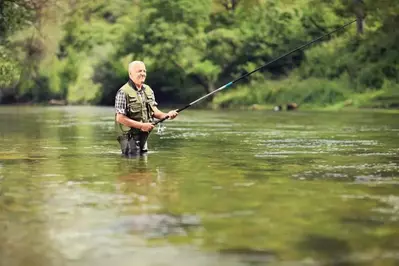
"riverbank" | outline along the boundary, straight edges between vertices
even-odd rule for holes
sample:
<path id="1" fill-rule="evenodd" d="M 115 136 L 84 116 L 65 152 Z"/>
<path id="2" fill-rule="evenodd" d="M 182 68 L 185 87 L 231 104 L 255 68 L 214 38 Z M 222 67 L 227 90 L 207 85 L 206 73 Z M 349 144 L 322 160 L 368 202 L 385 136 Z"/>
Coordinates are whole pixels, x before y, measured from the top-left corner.
<path id="1" fill-rule="evenodd" d="M 276 110 L 277 105 L 257 104 L 247 106 L 241 106 L 227 107 L 221 108 L 217 106 L 213 106 L 213 109 L 218 110 L 224 109 L 229 110 L 243 110 L 266 111 L 286 112 L 305 111 L 321 111 L 325 112 L 329 111 L 333 112 L 348 111 L 375 112 L 382 113 L 399 113 L 399 109 L 395 108 L 365 108 L 348 106 L 340 107 L 339 105 L 335 105 L 323 107 L 317 106 L 308 106 L 310 105 L 300 106 L 293 110 L 288 110 L 283 105 L 283 108 L 279 110 Z"/>
<path id="2" fill-rule="evenodd" d="M 247 86 L 241 86 L 219 94 L 213 99 L 213 106 L 219 108 L 267 109 L 271 110 L 278 109 L 304 109 L 322 109 L 330 110 L 353 109 L 399 109 L 399 94 L 398 85 L 390 83 L 390 85 L 378 90 L 370 89 L 364 92 L 358 93 L 354 93 L 348 86 L 344 87 L 341 83 L 334 81 L 325 81 L 316 80 L 311 81 L 294 82 L 287 79 L 279 81 L 269 81 L 255 85 Z"/>

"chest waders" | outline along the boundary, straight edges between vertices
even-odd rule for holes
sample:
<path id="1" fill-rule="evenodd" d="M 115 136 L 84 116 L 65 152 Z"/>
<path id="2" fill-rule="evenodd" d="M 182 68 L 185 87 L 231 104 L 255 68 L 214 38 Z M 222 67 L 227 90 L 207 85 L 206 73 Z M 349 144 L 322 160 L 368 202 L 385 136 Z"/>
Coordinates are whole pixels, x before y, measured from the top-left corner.
<path id="1" fill-rule="evenodd" d="M 150 87 L 144 84 L 141 92 L 136 89 L 133 83 L 130 81 L 120 89 L 125 93 L 127 106 L 126 112 L 126 116 L 131 119 L 142 123 L 152 122 L 153 111 L 152 107 L 155 101 L 154 93 Z M 135 128 L 131 128 L 119 123 L 115 121 L 115 128 L 118 135 L 117 139 L 120 144 L 122 153 L 125 155 L 143 153 L 148 150 L 147 143 L 149 132 L 144 132 Z"/>

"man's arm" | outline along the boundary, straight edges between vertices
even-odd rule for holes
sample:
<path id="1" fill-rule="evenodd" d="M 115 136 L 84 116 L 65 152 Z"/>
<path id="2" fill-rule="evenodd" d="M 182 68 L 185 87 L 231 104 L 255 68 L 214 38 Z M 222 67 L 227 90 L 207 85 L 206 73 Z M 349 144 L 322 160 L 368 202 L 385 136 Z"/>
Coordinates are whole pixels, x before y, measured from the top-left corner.
<path id="1" fill-rule="evenodd" d="M 152 107 L 152 108 L 154 112 L 153 116 L 158 119 L 162 119 L 166 117 L 167 115 L 169 118 L 170 119 L 174 119 L 178 114 L 179 113 L 175 110 L 172 110 L 167 113 L 165 113 L 161 111 L 155 106 Z"/>
<path id="2" fill-rule="evenodd" d="M 125 115 L 120 113 L 117 113 L 116 116 L 116 120 L 117 122 L 129 127 L 134 128 L 141 129 L 143 127 L 144 123 L 133 120 L 129 118 Z"/>
<path id="3" fill-rule="evenodd" d="M 178 114 L 177 110 L 172 110 L 167 113 L 162 112 L 162 111 L 157 108 L 158 103 L 155 100 L 155 96 L 152 90 L 149 86 L 147 86 L 151 91 L 152 97 L 150 98 L 151 100 L 149 104 L 150 104 L 153 112 L 153 117 L 157 118 L 158 119 L 164 119 L 167 115 L 169 118 L 170 119 L 174 119 Z"/>

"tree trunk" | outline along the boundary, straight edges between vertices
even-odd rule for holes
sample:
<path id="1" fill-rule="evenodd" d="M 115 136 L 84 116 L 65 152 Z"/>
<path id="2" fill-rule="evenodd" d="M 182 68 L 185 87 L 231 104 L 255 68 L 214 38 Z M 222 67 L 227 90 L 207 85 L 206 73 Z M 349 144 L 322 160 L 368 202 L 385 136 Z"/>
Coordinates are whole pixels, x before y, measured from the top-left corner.
<path id="1" fill-rule="evenodd" d="M 207 91 L 207 93 L 210 93 L 214 91 L 215 90 L 215 86 L 213 82 L 208 82 Z"/>
<path id="2" fill-rule="evenodd" d="M 208 82 L 208 86 L 206 88 L 206 93 L 208 94 L 214 91 L 215 91 L 216 87 L 215 89 L 215 84 L 212 82 Z M 208 101 L 212 102 L 213 99 L 215 94 L 211 94 L 213 95 L 208 96 Z"/>
<path id="3" fill-rule="evenodd" d="M 356 25 L 357 23 L 357 33 L 359 34 L 363 34 L 364 30 L 364 23 L 365 11 L 364 4 L 363 0 L 353 0 L 353 11 L 355 14 L 357 20 Z"/>

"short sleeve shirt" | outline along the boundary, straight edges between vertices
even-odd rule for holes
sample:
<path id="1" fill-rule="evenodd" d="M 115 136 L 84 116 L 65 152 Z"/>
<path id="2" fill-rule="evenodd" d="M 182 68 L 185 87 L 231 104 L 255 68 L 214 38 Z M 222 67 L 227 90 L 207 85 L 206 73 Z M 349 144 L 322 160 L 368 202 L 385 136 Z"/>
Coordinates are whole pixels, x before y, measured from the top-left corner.
<path id="1" fill-rule="evenodd" d="M 118 90 L 117 95 L 116 93 L 115 104 L 115 112 L 118 113 L 125 115 L 128 115 L 126 114 L 127 104 L 126 97 L 125 93 L 121 90 Z"/>

